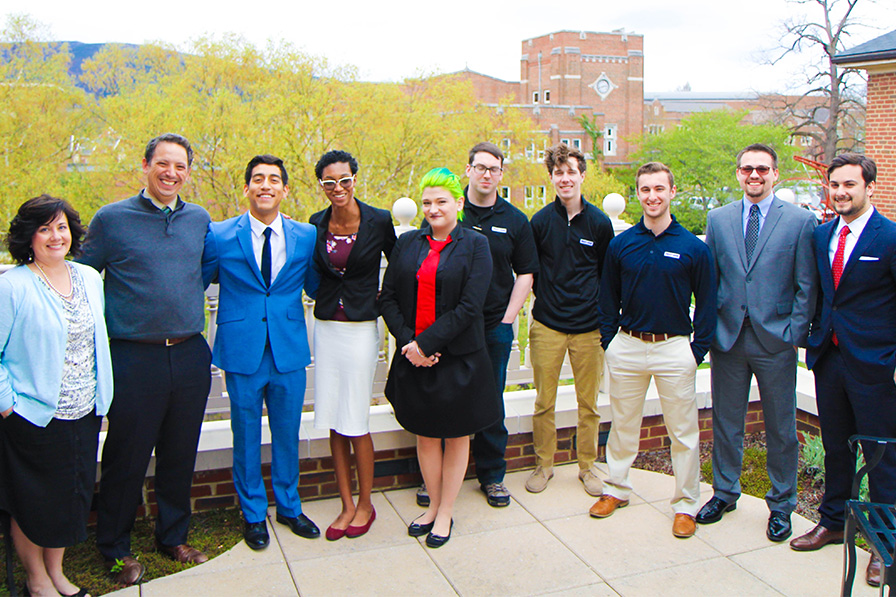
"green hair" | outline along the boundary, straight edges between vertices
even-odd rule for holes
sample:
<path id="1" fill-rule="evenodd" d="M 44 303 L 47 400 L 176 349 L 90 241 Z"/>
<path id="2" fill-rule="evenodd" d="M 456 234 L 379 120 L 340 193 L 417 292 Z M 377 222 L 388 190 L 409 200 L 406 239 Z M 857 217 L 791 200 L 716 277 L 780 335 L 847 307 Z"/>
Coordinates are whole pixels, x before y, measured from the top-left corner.
<path id="1" fill-rule="evenodd" d="M 448 169 L 443 167 L 435 168 L 426 173 L 421 180 L 419 187 L 421 192 L 425 189 L 431 187 L 442 187 L 449 191 L 455 199 L 459 199 L 464 196 L 462 187 L 459 178 Z"/>

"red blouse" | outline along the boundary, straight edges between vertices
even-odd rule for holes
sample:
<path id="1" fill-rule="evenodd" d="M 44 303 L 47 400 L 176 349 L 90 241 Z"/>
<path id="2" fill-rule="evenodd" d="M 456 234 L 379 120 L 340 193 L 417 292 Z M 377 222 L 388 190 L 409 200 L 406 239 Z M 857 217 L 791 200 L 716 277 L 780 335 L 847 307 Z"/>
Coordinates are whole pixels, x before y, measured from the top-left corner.
<path id="1" fill-rule="evenodd" d="M 415 329 L 417 336 L 435 322 L 436 316 L 436 277 L 441 251 L 452 241 L 450 234 L 447 239 L 443 241 L 434 240 L 430 235 L 426 237 L 429 243 L 430 251 L 422 263 L 417 273 L 417 296 Z"/>

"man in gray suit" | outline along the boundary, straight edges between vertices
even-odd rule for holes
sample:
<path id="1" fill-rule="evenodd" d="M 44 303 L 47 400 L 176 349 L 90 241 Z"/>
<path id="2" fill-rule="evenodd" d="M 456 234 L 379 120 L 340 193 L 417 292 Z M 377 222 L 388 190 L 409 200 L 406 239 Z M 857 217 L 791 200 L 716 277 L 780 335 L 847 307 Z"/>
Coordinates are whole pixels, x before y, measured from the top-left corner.
<path id="1" fill-rule="evenodd" d="M 709 212 L 706 241 L 713 255 L 718 279 L 718 324 L 711 349 L 713 412 L 713 496 L 699 512 L 695 520 L 703 525 L 719 521 L 725 513 L 734 510 L 741 492 L 740 481 L 743 453 L 743 436 L 752 376 L 756 376 L 764 416 L 768 454 L 767 469 L 772 486 L 765 498 L 770 511 L 766 537 L 779 543 L 791 535 L 790 516 L 796 504 L 799 443 L 795 432 L 797 347 L 805 346 L 816 300 L 817 284 L 812 240 L 816 219 L 807 211 L 781 201 L 772 193 L 778 176 L 776 151 L 764 144 L 752 144 L 738 153 L 736 174 L 745 198 Z"/>

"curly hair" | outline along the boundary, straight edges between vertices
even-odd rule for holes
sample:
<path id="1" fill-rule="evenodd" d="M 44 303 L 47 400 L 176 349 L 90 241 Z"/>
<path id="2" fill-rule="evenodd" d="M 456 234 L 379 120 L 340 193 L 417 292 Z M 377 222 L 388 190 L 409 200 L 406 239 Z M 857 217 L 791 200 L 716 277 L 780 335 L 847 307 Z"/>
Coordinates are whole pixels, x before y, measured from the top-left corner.
<path id="1" fill-rule="evenodd" d="M 315 166 L 315 174 L 318 179 L 322 178 L 324 168 L 335 163 L 348 163 L 352 175 L 356 175 L 359 168 L 358 162 L 349 152 L 341 150 L 330 150 L 322 155 Z"/>
<path id="2" fill-rule="evenodd" d="M 80 252 L 81 243 L 86 232 L 85 228 L 82 224 L 78 213 L 68 202 L 63 199 L 53 197 L 46 194 L 24 201 L 10 223 L 10 227 L 5 239 L 5 243 L 10 254 L 17 264 L 23 265 L 33 261 L 32 238 L 39 228 L 55 220 L 60 213 L 65 213 L 71 234 L 71 245 L 68 255 L 77 256 Z"/>

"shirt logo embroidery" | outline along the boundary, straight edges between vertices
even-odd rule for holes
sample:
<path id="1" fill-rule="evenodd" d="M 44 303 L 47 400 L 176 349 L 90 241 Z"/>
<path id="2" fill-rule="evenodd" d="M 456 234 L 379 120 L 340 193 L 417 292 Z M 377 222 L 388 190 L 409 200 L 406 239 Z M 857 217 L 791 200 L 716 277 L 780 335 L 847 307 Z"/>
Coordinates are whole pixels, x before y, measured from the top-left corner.
<path id="1" fill-rule="evenodd" d="M 507 229 L 502 227 L 492 226 L 491 229 L 493 232 L 500 233 L 504 234 L 507 233 Z"/>
<path id="2" fill-rule="evenodd" d="M 665 257 L 669 257 L 675 259 L 680 259 L 680 254 L 672 252 L 667 251 L 663 253 Z"/>
<path id="3" fill-rule="evenodd" d="M 592 246 L 594 245 L 593 241 L 585 239 L 580 239 L 580 244 L 591 247 Z"/>

